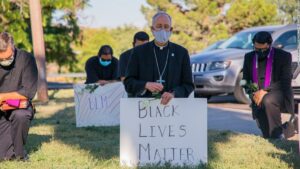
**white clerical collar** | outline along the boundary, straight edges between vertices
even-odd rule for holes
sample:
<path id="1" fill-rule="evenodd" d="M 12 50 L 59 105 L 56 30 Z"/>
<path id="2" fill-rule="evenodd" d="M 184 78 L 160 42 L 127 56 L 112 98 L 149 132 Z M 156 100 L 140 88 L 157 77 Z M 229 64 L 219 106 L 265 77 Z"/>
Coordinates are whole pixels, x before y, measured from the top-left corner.
<path id="1" fill-rule="evenodd" d="M 162 46 L 157 45 L 154 41 L 155 46 L 156 46 L 161 50 L 162 50 L 169 45 L 168 44 L 167 42 L 166 45 Z"/>

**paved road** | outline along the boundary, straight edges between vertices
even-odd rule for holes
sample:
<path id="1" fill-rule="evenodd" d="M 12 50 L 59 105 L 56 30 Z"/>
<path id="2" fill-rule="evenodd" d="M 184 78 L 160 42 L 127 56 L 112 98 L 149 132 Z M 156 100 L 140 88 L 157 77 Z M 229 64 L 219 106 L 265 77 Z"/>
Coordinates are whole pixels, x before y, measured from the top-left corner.
<path id="1" fill-rule="evenodd" d="M 53 82 L 48 82 L 47 84 L 48 86 L 48 90 L 52 90 L 65 89 L 71 89 L 73 88 L 73 84 L 71 83 L 67 83 Z"/>
<path id="2" fill-rule="evenodd" d="M 209 101 L 208 108 L 208 128 L 210 129 L 221 130 L 229 130 L 237 132 L 246 133 L 250 134 L 261 135 L 261 133 L 257 126 L 255 121 L 252 118 L 251 112 L 249 106 L 245 104 L 241 104 L 237 103 L 233 96 L 220 96 L 216 97 L 212 97 Z M 289 115 L 283 114 L 282 117 L 283 121 L 287 120 L 289 117 Z"/>

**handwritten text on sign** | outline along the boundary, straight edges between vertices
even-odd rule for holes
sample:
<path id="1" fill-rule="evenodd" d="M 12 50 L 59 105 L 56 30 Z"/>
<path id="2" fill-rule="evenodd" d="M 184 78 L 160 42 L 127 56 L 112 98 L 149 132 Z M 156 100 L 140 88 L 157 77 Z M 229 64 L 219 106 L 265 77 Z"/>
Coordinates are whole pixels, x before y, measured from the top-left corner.
<path id="1" fill-rule="evenodd" d="M 166 106 L 160 105 L 160 100 L 133 98 L 131 99 L 121 99 L 121 108 L 120 121 L 121 125 L 120 152 L 120 157 L 121 165 L 132 166 L 140 165 L 162 163 L 169 162 L 174 165 L 181 165 L 185 164 L 190 165 L 196 165 L 202 162 L 207 162 L 207 104 L 206 99 L 174 99 Z"/>
<path id="2" fill-rule="evenodd" d="M 104 86 L 100 86 L 95 84 L 88 85 L 82 84 L 78 84 L 74 85 L 75 98 L 76 120 L 76 127 L 93 126 L 108 126 L 119 125 L 120 121 L 119 122 L 120 106 L 120 98 L 126 97 L 126 93 L 123 84 L 120 82 L 108 84 Z"/>

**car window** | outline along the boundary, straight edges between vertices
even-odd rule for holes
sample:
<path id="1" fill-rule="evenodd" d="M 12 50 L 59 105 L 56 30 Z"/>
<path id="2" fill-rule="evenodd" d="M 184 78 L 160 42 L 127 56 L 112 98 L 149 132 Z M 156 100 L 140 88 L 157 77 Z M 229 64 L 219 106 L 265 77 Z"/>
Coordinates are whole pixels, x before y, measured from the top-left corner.
<path id="1" fill-rule="evenodd" d="M 209 46 L 202 51 L 203 52 L 210 51 L 218 48 L 224 41 L 225 40 L 220 40 L 222 41 L 218 41 Z"/>
<path id="2" fill-rule="evenodd" d="M 254 31 L 252 32 L 241 32 L 236 34 L 221 44 L 218 48 L 223 49 L 229 48 L 244 49 L 253 49 L 253 45 L 252 40 L 254 36 L 258 31 Z M 272 31 L 268 31 L 271 33 L 272 33 Z"/>
<path id="3" fill-rule="evenodd" d="M 293 31 L 289 31 L 284 33 L 278 37 L 275 41 L 273 45 L 274 47 L 286 49 L 293 49 L 293 50 L 297 49 L 297 30 L 291 30 Z"/>

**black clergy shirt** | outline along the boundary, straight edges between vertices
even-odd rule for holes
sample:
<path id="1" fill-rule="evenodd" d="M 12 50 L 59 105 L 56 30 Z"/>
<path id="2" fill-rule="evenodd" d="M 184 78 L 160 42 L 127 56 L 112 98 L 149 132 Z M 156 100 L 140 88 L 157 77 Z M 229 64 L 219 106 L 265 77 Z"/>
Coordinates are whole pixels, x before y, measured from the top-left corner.
<path id="1" fill-rule="evenodd" d="M 124 81 L 125 88 L 128 94 L 132 97 L 153 97 L 153 93 L 145 89 L 146 82 L 157 82 L 159 79 L 159 75 L 157 66 L 158 65 L 161 74 L 166 63 L 168 49 L 169 51 L 169 56 L 166 69 L 161 80 L 165 80 L 164 87 L 164 91 L 169 92 L 173 92 L 175 95 L 175 97 L 188 97 L 191 92 L 193 91 L 194 87 L 188 52 L 185 48 L 172 42 L 168 42 L 168 46 L 164 47 L 162 50 L 154 44 L 154 40 L 145 44 L 135 47 L 128 64 L 128 68 L 126 73 L 126 77 Z M 155 50 L 157 61 L 157 64 L 155 58 L 154 50 Z"/>
<path id="2" fill-rule="evenodd" d="M 38 72 L 36 63 L 35 59 L 32 54 L 26 52 L 15 48 L 14 55 L 15 58 L 11 66 L 5 67 L 0 65 L 0 93 L 3 93 L 16 92 L 28 98 L 29 99 L 33 99 L 34 95 L 36 94 L 37 88 Z"/>
<path id="3" fill-rule="evenodd" d="M 264 88 L 265 76 L 266 68 L 267 58 L 265 57 L 262 59 L 258 59 L 258 84 L 260 89 L 263 89 Z"/>
<path id="4" fill-rule="evenodd" d="M 292 61 L 292 54 L 281 49 L 273 48 L 274 52 L 272 67 L 272 74 L 270 86 L 266 89 L 269 92 L 281 92 L 283 95 L 283 103 L 281 108 L 282 112 L 293 112 L 294 110 L 294 106 L 293 91 L 291 86 L 292 78 L 292 69 L 291 65 Z M 245 54 L 244 60 L 243 71 L 243 79 L 247 81 L 248 83 L 252 81 L 253 75 L 253 58 L 255 55 L 255 51 L 251 51 L 251 52 Z M 266 65 L 267 60 L 265 60 L 265 63 L 261 62 L 262 66 L 258 62 L 258 66 L 263 67 L 263 65 L 267 66 Z M 265 72 L 261 73 L 260 77 L 264 76 Z M 261 84 L 264 83 L 261 79 Z"/>
<path id="5" fill-rule="evenodd" d="M 112 57 L 112 59 L 111 64 L 107 66 L 102 66 L 100 63 L 99 58 L 98 56 L 94 56 L 87 60 L 85 67 L 87 78 L 85 83 L 87 84 L 91 83 L 95 83 L 100 80 L 117 80 L 118 78 L 118 60 L 114 57 Z"/>
<path id="6" fill-rule="evenodd" d="M 170 55 L 170 50 L 168 45 L 164 47 L 160 47 L 156 46 L 153 42 L 153 49 L 154 65 L 154 69 L 153 76 L 154 74 L 154 79 L 159 80 L 160 78 L 159 74 L 160 75 L 162 76 L 162 80 L 166 81 L 163 83 L 164 87 L 163 93 L 165 91 L 169 92 L 171 91 L 167 91 L 166 88 L 168 82 L 166 76 L 167 78 L 168 71 L 168 67 L 169 63 L 167 60 L 167 59 L 169 60 L 171 53 Z M 166 66 L 164 73 L 163 71 L 165 66 Z M 155 53 L 154 55 L 154 51 L 155 49 Z M 169 50 L 169 55 L 168 53 Z M 156 62 L 157 60 L 157 64 Z M 157 66 L 158 63 L 158 67 Z M 159 67 L 159 69 L 157 68 Z M 168 55 L 170 56 L 167 56 Z"/>
<path id="7" fill-rule="evenodd" d="M 124 52 L 120 55 L 119 65 L 118 72 L 119 70 L 118 75 L 120 77 L 125 77 L 126 73 L 126 72 L 128 65 L 129 60 L 134 48 L 133 48 L 131 49 L 130 49 Z"/>

